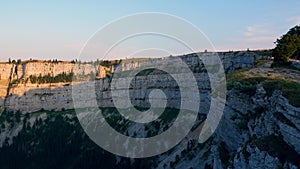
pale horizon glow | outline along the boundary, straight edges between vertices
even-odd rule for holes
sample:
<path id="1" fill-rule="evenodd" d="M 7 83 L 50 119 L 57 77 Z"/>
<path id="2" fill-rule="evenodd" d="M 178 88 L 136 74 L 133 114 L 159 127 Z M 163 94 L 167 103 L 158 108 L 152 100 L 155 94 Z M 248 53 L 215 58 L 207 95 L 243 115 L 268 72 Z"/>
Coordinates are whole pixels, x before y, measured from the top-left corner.
<path id="1" fill-rule="evenodd" d="M 40 1 L 28 0 L 30 1 L 9 2 L 11 1 L 1 2 L 0 9 L 0 17 L 1 21 L 0 34 L 0 61 L 8 61 L 9 58 L 27 60 L 31 59 L 46 60 L 54 59 L 63 60 L 71 60 L 76 59 L 81 49 L 89 38 L 100 28 L 112 21 L 124 16 L 142 12 L 159 12 L 166 13 L 180 17 L 190 22 L 199 28 L 210 40 L 217 51 L 241 50 L 270 49 L 274 47 L 274 41 L 289 30 L 292 27 L 300 24 L 300 10 L 299 12 L 300 1 L 295 0 L 279 1 L 270 0 L 262 1 L 257 0 L 251 1 L 240 1 L 234 0 L 225 2 L 221 0 L 212 2 L 208 1 L 190 1 L 186 2 L 182 1 L 162 2 L 157 0 L 149 2 L 147 1 L 90 1 L 86 2 L 82 1 Z M 141 51 L 136 53 L 145 55 L 146 51 Z M 161 54 L 168 53 L 165 51 L 156 52 Z M 123 53 L 115 54 L 121 57 Z M 179 49 L 177 54 L 182 54 Z M 134 45 L 129 47 L 134 48 Z"/>

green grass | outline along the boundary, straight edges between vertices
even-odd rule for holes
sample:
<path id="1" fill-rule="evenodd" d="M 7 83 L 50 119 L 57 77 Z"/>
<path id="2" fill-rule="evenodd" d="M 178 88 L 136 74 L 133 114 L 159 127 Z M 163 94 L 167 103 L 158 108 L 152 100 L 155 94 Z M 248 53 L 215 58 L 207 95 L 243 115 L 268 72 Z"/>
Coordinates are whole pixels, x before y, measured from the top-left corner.
<path id="1" fill-rule="evenodd" d="M 252 96 L 255 94 L 256 90 L 256 88 L 257 84 L 258 84 L 265 80 L 267 78 L 261 77 L 248 77 L 244 75 L 241 73 L 236 73 L 229 75 L 227 78 L 227 87 L 229 90 L 234 88 L 248 95 Z"/>
<path id="2" fill-rule="evenodd" d="M 255 61 L 255 65 L 260 66 L 268 62 L 269 62 L 269 60 L 263 59 L 256 59 Z"/>
<path id="3" fill-rule="evenodd" d="M 290 104 L 296 107 L 300 107 L 300 84 L 296 82 L 290 80 L 286 80 L 277 78 L 267 77 L 249 77 L 245 75 L 240 72 L 239 72 L 227 75 L 227 87 L 229 90 L 234 88 L 234 89 L 238 90 L 243 93 L 247 94 L 252 97 L 255 93 L 257 84 L 262 83 L 263 86 L 266 91 L 268 96 L 271 96 L 274 91 L 278 90 L 282 91 L 282 95 L 286 98 L 287 98 Z"/>
<path id="4" fill-rule="evenodd" d="M 300 107 L 300 84 L 296 82 L 290 80 L 276 79 L 268 79 L 264 81 L 263 86 L 269 96 L 273 93 L 274 90 L 280 90 L 282 91 L 282 95 L 288 99 L 290 104 L 297 107 Z"/>

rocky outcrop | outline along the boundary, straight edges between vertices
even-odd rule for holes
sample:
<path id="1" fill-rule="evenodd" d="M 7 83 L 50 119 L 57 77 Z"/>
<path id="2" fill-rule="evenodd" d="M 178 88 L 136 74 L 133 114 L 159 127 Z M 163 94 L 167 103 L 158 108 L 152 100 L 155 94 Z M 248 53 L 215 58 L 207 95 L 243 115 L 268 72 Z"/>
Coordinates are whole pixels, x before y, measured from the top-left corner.
<path id="1" fill-rule="evenodd" d="M 287 99 L 282 96 L 281 92 L 277 90 L 269 98 L 261 85 L 257 85 L 257 90 L 255 95 L 251 97 L 248 96 L 233 90 L 228 93 L 228 100 L 223 120 L 220 125 L 215 138 L 216 142 L 224 141 L 229 152 L 234 152 L 230 155 L 232 160 L 229 165 L 233 168 L 298 168 L 300 165 L 297 161 L 300 157 L 299 145 L 300 141 L 299 136 L 300 109 L 290 105 Z"/>
<path id="2" fill-rule="evenodd" d="M 257 90 L 255 95 L 251 96 L 242 93 L 235 89 L 228 92 L 227 97 L 228 98 L 223 117 L 215 133 L 212 138 L 203 144 L 197 144 L 189 148 L 185 148 L 180 151 L 176 149 L 169 153 L 168 157 L 174 157 L 170 159 L 162 157 L 158 168 L 178 168 L 176 169 L 185 168 L 201 169 L 206 168 L 228 168 L 263 169 L 267 168 L 271 169 L 276 168 L 295 169 L 300 167 L 299 159 L 300 159 L 299 145 L 300 141 L 299 137 L 300 135 L 299 131 L 300 113 L 299 109 L 290 105 L 287 99 L 283 97 L 280 91 L 275 91 L 271 96 L 267 96 L 265 91 L 261 85 L 257 85 Z M 182 160 L 176 161 L 175 156 L 177 155 Z M 186 151 L 190 153 L 185 154 Z"/>
<path id="3" fill-rule="evenodd" d="M 257 147 L 253 148 L 249 146 L 247 146 L 247 150 L 245 151 L 249 152 L 249 157 L 244 157 L 246 156 L 242 153 L 238 153 L 234 158 L 233 165 L 234 168 L 238 168 L 261 169 L 270 169 L 279 168 L 281 165 L 279 160 L 277 157 L 273 157 L 271 156 L 267 153 L 258 149 Z"/>

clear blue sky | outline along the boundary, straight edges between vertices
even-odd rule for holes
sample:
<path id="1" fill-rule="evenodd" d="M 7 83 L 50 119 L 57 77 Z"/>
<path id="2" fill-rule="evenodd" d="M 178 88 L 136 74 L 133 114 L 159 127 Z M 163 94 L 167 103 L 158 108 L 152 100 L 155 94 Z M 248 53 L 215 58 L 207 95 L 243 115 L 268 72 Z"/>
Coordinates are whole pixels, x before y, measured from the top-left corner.
<path id="1" fill-rule="evenodd" d="M 204 32 L 210 38 L 217 50 L 219 50 L 256 49 L 270 48 L 274 47 L 273 42 L 281 35 L 288 31 L 288 29 L 300 23 L 300 0 L 261 0 L 243 1 L 239 0 L 185 1 L 161 1 L 157 0 L 151 1 L 126 0 L 120 1 L 74 1 L 53 1 L 27 0 L 25 1 L 0 1 L 0 61 L 6 61 L 10 58 L 17 59 L 27 59 L 31 58 L 38 59 L 51 59 L 56 58 L 64 60 L 71 60 L 77 56 L 82 46 L 95 31 L 109 22 L 125 15 L 141 12 L 162 12 L 167 13 L 181 17 L 191 22 Z"/>

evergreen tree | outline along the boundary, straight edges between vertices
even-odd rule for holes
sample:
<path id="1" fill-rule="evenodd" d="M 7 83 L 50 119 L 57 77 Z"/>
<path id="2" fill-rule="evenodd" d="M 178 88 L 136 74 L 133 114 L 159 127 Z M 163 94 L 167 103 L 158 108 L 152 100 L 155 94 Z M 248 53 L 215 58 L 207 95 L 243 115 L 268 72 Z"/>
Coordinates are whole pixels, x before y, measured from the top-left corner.
<path id="1" fill-rule="evenodd" d="M 287 64 L 289 61 L 289 59 L 300 59 L 300 26 L 296 26 L 292 28 L 288 31 L 288 32 L 275 42 L 276 46 L 274 50 L 273 49 L 274 62 L 276 63 L 283 64 Z"/>

